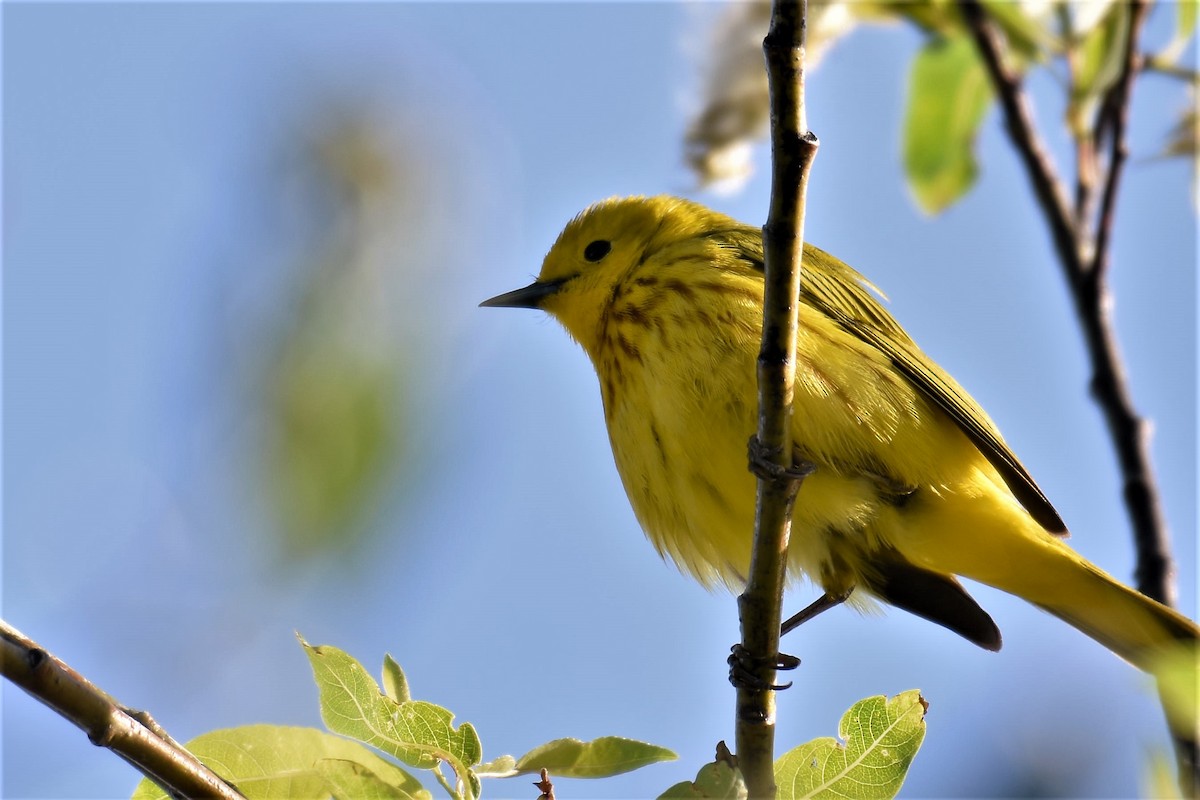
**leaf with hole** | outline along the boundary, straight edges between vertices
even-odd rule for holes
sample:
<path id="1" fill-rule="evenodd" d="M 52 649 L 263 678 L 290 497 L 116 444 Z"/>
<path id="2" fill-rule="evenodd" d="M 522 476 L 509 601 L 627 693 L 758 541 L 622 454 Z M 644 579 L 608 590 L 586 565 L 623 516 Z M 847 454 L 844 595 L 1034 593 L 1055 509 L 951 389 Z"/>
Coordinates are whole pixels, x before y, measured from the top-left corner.
<path id="1" fill-rule="evenodd" d="M 927 705 L 918 690 L 909 690 L 890 699 L 883 696 L 870 697 L 856 703 L 843 716 L 839 724 L 839 740 L 829 737 L 817 739 L 790 751 L 776 761 L 775 770 L 779 798 L 891 798 L 896 796 L 925 734 L 924 718 Z"/>

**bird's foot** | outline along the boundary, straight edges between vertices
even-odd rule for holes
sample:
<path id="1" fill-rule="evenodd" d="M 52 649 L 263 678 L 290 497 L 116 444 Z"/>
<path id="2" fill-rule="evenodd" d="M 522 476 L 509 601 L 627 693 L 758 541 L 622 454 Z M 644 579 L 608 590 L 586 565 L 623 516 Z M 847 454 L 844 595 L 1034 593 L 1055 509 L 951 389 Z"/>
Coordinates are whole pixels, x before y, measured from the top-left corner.
<path id="1" fill-rule="evenodd" d="M 761 678 L 758 673 L 761 668 L 768 666 L 776 670 L 793 670 L 801 664 L 800 659 L 794 656 L 782 653 L 767 657 L 752 655 L 741 643 L 731 646 L 731 654 L 727 660 L 729 667 L 729 680 L 735 688 L 756 691 L 780 691 L 790 687 L 792 682 L 780 685 L 770 683 Z"/>
<path id="2" fill-rule="evenodd" d="M 810 462 L 802 460 L 794 460 L 790 466 L 783 466 L 775 461 L 779 453 L 778 449 L 765 446 L 756 434 L 748 440 L 748 458 L 750 471 L 758 477 L 768 481 L 780 480 L 801 481 L 815 470 L 815 466 Z"/>

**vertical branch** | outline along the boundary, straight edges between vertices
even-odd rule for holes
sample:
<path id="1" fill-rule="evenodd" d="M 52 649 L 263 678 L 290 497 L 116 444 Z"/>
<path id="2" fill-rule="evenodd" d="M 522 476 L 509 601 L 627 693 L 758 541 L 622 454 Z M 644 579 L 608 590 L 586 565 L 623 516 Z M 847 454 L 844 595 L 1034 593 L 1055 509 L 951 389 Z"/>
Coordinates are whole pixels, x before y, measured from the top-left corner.
<path id="1" fill-rule="evenodd" d="M 1123 70 L 1104 107 L 1110 130 L 1108 162 L 1094 235 L 1081 242 L 1076 230 L 1088 222 L 1078 221 L 1066 201 L 1061 182 L 1036 131 L 1027 96 L 1018 77 L 1003 63 L 1002 42 L 978 0 L 962 0 L 961 9 L 999 96 L 1009 136 L 1022 159 L 1045 216 L 1080 319 L 1093 372 L 1092 393 L 1104 414 L 1122 473 L 1125 502 L 1131 521 L 1138 555 L 1137 582 L 1140 591 L 1166 604 L 1172 600 L 1170 547 L 1157 486 L 1150 461 L 1147 426 L 1134 409 L 1110 313 L 1112 304 L 1107 282 L 1115 204 L 1128 149 L 1126 127 L 1133 82 L 1138 67 L 1136 44 L 1149 7 L 1145 0 L 1131 0 Z"/>
<path id="2" fill-rule="evenodd" d="M 1081 251 L 1077 244 L 1072 212 L 1061 180 L 1046 147 L 1037 134 L 1030 103 L 1018 76 L 1004 61 L 1000 34 L 990 22 L 980 0 L 960 0 L 962 13 L 995 89 L 1001 106 L 1006 130 L 1029 175 L 1035 194 L 1050 228 L 1055 248 L 1064 267 L 1070 273 L 1078 271 L 1082 265 Z"/>
<path id="3" fill-rule="evenodd" d="M 1111 313 L 1112 299 L 1108 283 L 1115 206 L 1128 150 L 1126 134 L 1133 83 L 1140 67 L 1137 45 L 1150 6 L 1146 0 L 1128 0 L 1129 23 L 1122 47 L 1122 71 L 1104 101 L 1094 134 L 1083 145 L 1094 150 L 1080 156 L 1095 167 L 1107 132 L 1108 154 L 1103 175 L 1079 175 L 1080 187 L 1086 181 L 1089 189 L 1078 194 L 1079 207 L 1069 208 L 1061 182 L 1036 131 L 1027 96 L 1017 75 L 1003 63 L 1003 41 L 979 0 L 959 0 L 962 13 L 999 97 L 1007 132 L 1023 162 L 1050 230 L 1079 318 L 1092 368 L 1091 391 L 1104 416 L 1122 474 L 1124 503 L 1130 519 L 1137 556 L 1136 583 L 1140 592 L 1169 605 L 1174 601 L 1173 569 L 1168 532 L 1150 456 L 1149 426 L 1135 411 Z M 1200 760 L 1196 731 L 1172 730 L 1184 795 L 1191 796 L 1200 784 Z M 1090 218 L 1093 186 L 1102 185 L 1094 227 Z"/>
<path id="4" fill-rule="evenodd" d="M 759 663 L 760 688 L 773 685 L 778 654 L 792 505 L 803 475 L 792 463 L 792 401 L 807 172 L 817 150 L 817 140 L 807 129 L 803 104 L 803 77 L 806 0 L 774 0 L 770 28 L 763 45 L 770 88 L 772 159 L 773 168 L 770 212 L 763 230 L 765 261 L 764 326 L 757 366 L 760 403 L 757 435 L 751 442 L 751 468 L 759 475 L 754 548 L 746 589 L 739 599 L 743 649 Z M 736 737 L 738 761 L 751 798 L 775 797 L 776 788 L 773 775 L 775 710 L 773 689 L 740 687 L 736 697 Z"/>
<path id="5" fill-rule="evenodd" d="M 1133 406 L 1111 316 L 1112 301 L 1108 285 L 1115 206 L 1128 150 L 1126 134 L 1133 82 L 1138 68 L 1137 42 L 1150 6 L 1143 0 L 1132 0 L 1121 75 L 1103 107 L 1109 130 L 1109 152 L 1106 179 L 1100 201 L 1093 255 L 1076 295 L 1077 309 L 1084 320 L 1090 351 L 1094 353 L 1093 395 L 1103 410 L 1117 453 L 1124 481 L 1124 498 L 1132 522 L 1137 553 L 1136 586 L 1144 594 L 1169 605 L 1174 601 L 1173 568 L 1168 535 L 1150 455 L 1150 430 Z"/>

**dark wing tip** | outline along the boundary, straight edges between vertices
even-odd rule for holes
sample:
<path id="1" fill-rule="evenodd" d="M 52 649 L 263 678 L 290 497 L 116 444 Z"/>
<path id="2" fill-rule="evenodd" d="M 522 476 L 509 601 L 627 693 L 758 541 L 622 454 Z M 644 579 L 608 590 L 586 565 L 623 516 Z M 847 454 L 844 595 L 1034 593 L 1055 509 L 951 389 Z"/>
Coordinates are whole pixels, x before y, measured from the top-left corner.
<path id="1" fill-rule="evenodd" d="M 984 649 L 995 652 L 1002 648 L 1001 631 L 987 612 L 983 610 L 954 577 L 937 573 L 914 566 L 897 553 L 892 553 L 871 562 L 876 574 L 868 588 L 883 600 L 897 607 L 943 626 Z"/>

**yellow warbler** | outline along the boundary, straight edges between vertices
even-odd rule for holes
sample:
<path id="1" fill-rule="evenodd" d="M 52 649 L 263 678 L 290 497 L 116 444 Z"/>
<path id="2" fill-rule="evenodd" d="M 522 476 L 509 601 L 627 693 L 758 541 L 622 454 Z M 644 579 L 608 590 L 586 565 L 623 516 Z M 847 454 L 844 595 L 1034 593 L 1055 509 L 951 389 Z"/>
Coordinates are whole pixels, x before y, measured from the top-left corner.
<path id="1" fill-rule="evenodd" d="M 804 573 L 832 596 L 875 597 L 947 627 L 986 649 L 999 650 L 1002 637 L 992 619 L 954 577 L 968 577 L 1024 598 L 1061 618 L 1144 670 L 1173 640 L 1195 641 L 1200 631 L 1191 620 L 1121 584 L 1064 544 L 1065 524 L 980 407 L 954 380 L 925 355 L 877 300 L 863 276 L 824 252 L 806 244 L 794 397 L 794 457 L 816 465 L 797 495 L 788 560 L 791 574 Z M 757 489 L 746 462 L 746 443 L 757 427 L 756 361 L 762 325 L 763 255 L 760 231 L 690 201 L 663 196 L 609 200 L 592 206 L 569 223 L 549 252 L 535 283 L 483 302 L 484 306 L 541 308 L 555 317 L 588 354 L 597 372 L 614 458 L 637 519 L 657 549 L 705 585 L 743 583 L 749 564 Z"/>

